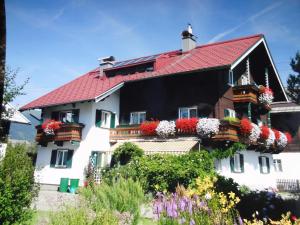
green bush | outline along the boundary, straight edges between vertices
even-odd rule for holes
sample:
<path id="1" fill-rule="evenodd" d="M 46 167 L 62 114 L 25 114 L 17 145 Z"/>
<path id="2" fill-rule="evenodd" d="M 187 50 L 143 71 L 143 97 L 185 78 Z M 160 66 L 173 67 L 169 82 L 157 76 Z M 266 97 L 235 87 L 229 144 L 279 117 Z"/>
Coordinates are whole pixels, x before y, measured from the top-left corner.
<path id="1" fill-rule="evenodd" d="M 34 184 L 34 168 L 31 160 L 28 156 L 26 146 L 18 144 L 13 146 L 14 145 L 8 144 L 6 154 L 4 158 L 0 163 L 0 224 L 23 224 L 31 218 L 32 212 L 30 208 L 31 203 L 34 197 L 36 197 L 38 192 L 38 186 Z"/>
<path id="2" fill-rule="evenodd" d="M 125 143 L 119 146 L 114 152 L 112 156 L 111 164 L 111 168 L 112 167 L 118 164 L 123 165 L 127 164 L 127 163 L 135 157 L 140 157 L 144 154 L 143 150 L 136 145 L 132 143 L 128 142 L 125 142 Z"/>
<path id="3" fill-rule="evenodd" d="M 130 213 L 133 217 L 133 224 L 137 224 L 140 216 L 140 207 L 144 200 L 144 192 L 142 188 L 139 183 L 129 179 L 120 178 L 110 184 L 104 183 L 98 186 L 97 185 L 86 188 L 81 190 L 81 194 L 90 206 L 96 213 L 101 213 L 104 209 L 112 212 L 116 211 L 120 213 Z"/>
<path id="4" fill-rule="evenodd" d="M 130 177 L 141 182 L 143 189 L 147 192 L 163 191 L 166 190 L 171 192 L 175 191 L 176 186 L 180 184 L 186 187 L 190 185 L 198 177 L 203 177 L 207 175 L 212 175 L 215 173 L 213 159 L 207 151 L 203 151 L 199 152 L 194 152 L 177 156 L 175 155 L 158 154 L 140 157 L 133 160 L 126 165 L 118 168 L 114 168 L 103 172 L 103 177 L 108 183 L 114 180 L 116 176 Z"/>

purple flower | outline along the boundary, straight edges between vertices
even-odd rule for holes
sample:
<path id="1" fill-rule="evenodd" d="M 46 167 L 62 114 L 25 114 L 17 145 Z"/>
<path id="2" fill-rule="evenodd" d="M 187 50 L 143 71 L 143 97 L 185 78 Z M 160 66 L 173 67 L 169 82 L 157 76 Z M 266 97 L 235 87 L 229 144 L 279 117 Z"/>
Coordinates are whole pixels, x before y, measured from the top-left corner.
<path id="1" fill-rule="evenodd" d="M 195 225 L 195 222 L 192 218 L 190 221 L 190 225 Z"/>
<path id="2" fill-rule="evenodd" d="M 243 221 L 241 217 L 239 215 L 238 219 L 239 225 L 243 225 Z"/>

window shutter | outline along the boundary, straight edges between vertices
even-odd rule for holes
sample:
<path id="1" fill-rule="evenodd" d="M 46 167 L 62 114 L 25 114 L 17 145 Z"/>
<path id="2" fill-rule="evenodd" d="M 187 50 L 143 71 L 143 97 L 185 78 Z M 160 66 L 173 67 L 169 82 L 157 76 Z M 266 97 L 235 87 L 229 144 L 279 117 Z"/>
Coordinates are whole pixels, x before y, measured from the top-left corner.
<path id="1" fill-rule="evenodd" d="M 51 154 L 50 167 L 55 167 L 57 155 L 57 150 L 52 150 Z"/>
<path id="2" fill-rule="evenodd" d="M 260 173 L 263 173 L 262 162 L 262 157 L 260 156 L 258 157 L 259 161 Z"/>
<path id="3" fill-rule="evenodd" d="M 111 113 L 111 119 L 110 128 L 115 128 L 115 118 L 116 114 L 115 113 Z"/>
<path id="4" fill-rule="evenodd" d="M 268 173 L 270 173 L 270 167 L 269 158 L 267 156 L 266 158 L 267 172 Z"/>
<path id="5" fill-rule="evenodd" d="M 234 158 L 232 157 L 230 157 L 230 164 L 231 172 L 235 172 L 234 167 Z"/>
<path id="6" fill-rule="evenodd" d="M 73 109 L 72 112 L 72 122 L 77 123 L 79 123 L 79 109 Z"/>
<path id="7" fill-rule="evenodd" d="M 73 152 L 75 151 L 71 150 L 68 150 L 67 159 L 66 166 L 67 168 L 71 168 L 72 166 L 72 162 Z"/>
<path id="8" fill-rule="evenodd" d="M 224 117 L 229 117 L 230 116 L 229 111 L 228 109 L 224 109 Z"/>
<path id="9" fill-rule="evenodd" d="M 244 171 L 244 158 L 243 154 L 240 154 L 240 167 L 242 174 Z"/>
<path id="10" fill-rule="evenodd" d="M 59 119 L 59 112 L 57 111 L 55 111 L 51 113 L 51 119 L 56 120 L 58 121 Z"/>
<path id="11" fill-rule="evenodd" d="M 96 127 L 101 127 L 101 122 L 102 110 L 96 110 L 96 114 L 95 123 Z"/>

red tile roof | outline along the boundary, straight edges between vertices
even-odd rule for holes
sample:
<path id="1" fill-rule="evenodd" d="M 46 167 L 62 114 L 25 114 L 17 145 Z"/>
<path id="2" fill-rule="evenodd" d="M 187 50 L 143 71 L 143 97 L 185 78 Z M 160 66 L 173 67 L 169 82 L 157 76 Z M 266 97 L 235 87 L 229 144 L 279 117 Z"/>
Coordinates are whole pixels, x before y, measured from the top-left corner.
<path id="1" fill-rule="evenodd" d="M 235 62 L 240 57 L 250 48 L 264 36 L 262 35 L 255 35 L 236 39 L 199 46 L 190 51 L 182 53 L 180 50 L 154 55 L 151 60 L 155 62 L 154 70 L 149 72 L 145 72 L 128 75 L 119 75 L 112 77 L 108 77 L 104 76 L 100 78 L 96 76 L 99 72 L 98 68 L 91 71 L 64 85 L 21 107 L 21 110 L 25 110 L 35 108 L 41 108 L 49 106 L 59 105 L 68 103 L 92 100 L 119 84 L 123 82 L 133 81 L 160 76 L 174 74 L 224 66 L 228 66 Z M 132 66 L 133 64 L 128 63 L 126 67 Z M 112 69 L 117 69 L 124 66 L 120 66 Z"/>

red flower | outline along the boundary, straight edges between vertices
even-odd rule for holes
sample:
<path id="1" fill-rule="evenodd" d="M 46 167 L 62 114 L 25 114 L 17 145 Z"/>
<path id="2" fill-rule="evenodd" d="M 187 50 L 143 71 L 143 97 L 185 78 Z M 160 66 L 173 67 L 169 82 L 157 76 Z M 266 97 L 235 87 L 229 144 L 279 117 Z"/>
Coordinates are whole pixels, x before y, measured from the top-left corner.
<path id="1" fill-rule="evenodd" d="M 261 86 L 259 87 L 259 91 L 262 95 L 264 93 L 268 93 L 272 95 L 273 95 L 273 93 L 272 89 L 267 87 Z"/>
<path id="2" fill-rule="evenodd" d="M 62 122 L 49 119 L 47 120 L 43 123 L 41 127 L 43 128 L 41 129 L 51 129 L 56 130 L 60 128 L 62 124 Z"/>
<path id="3" fill-rule="evenodd" d="M 245 118 L 243 118 L 240 122 L 240 128 L 241 134 L 246 135 L 250 135 L 253 127 L 249 119 Z"/>
<path id="4" fill-rule="evenodd" d="M 152 136 L 150 135 L 155 135 L 156 133 L 156 129 L 159 123 L 159 121 L 147 121 L 143 122 L 140 126 L 140 129 L 143 135 Z"/>
<path id="5" fill-rule="evenodd" d="M 292 221 L 296 221 L 297 219 L 298 218 L 294 215 L 292 215 L 291 218 Z"/>
<path id="6" fill-rule="evenodd" d="M 290 133 L 288 132 L 283 133 L 285 134 L 287 139 L 288 143 L 291 143 L 292 139 L 292 137 Z"/>
<path id="7" fill-rule="evenodd" d="M 275 139 L 278 140 L 280 139 L 280 132 L 278 130 L 274 129 L 272 129 L 275 135 Z"/>
<path id="8" fill-rule="evenodd" d="M 270 132 L 269 128 L 266 126 L 261 126 L 261 132 L 260 137 L 265 140 L 268 139 Z"/>
<path id="9" fill-rule="evenodd" d="M 198 119 L 196 118 L 189 118 L 191 119 L 185 118 L 181 118 L 183 119 L 177 119 L 176 122 L 176 128 L 178 132 L 183 133 L 192 134 L 196 133 L 196 128 L 198 121 Z"/>

